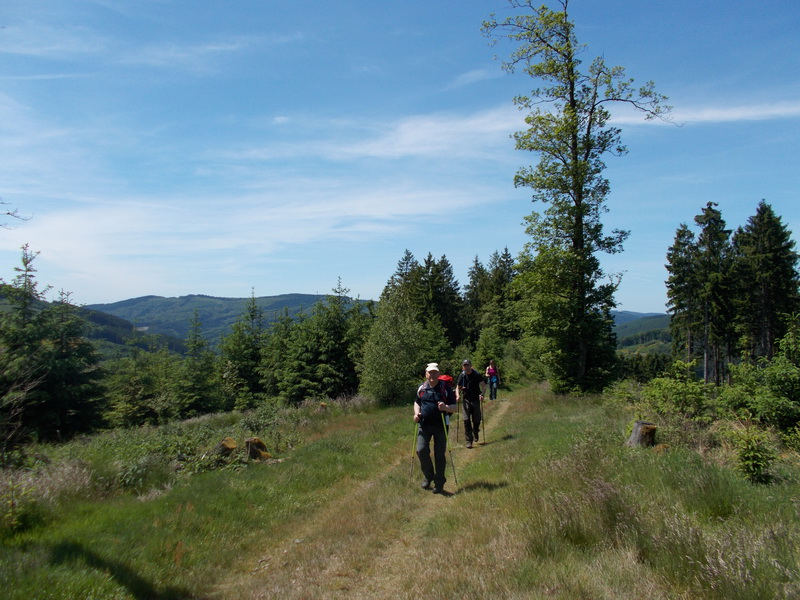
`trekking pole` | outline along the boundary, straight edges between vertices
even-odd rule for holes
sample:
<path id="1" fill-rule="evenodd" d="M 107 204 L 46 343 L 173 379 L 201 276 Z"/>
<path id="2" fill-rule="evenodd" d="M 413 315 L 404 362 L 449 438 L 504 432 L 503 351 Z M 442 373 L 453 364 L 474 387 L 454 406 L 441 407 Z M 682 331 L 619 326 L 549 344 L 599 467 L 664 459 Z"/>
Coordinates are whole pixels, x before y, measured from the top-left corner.
<path id="1" fill-rule="evenodd" d="M 413 473 L 414 459 L 416 451 L 417 438 L 418 438 L 419 423 L 417 422 L 415 427 L 414 440 L 412 447 L 410 470 L 409 481 L 413 480 Z"/>
<path id="2" fill-rule="evenodd" d="M 482 393 L 480 397 L 481 417 L 483 433 L 483 444 L 486 445 L 486 416 L 484 408 L 484 396 Z"/>
<path id="3" fill-rule="evenodd" d="M 457 401 L 456 403 L 457 407 L 457 411 L 454 414 L 458 415 L 456 419 L 457 441 L 457 445 L 459 442 L 459 425 L 460 415 L 459 400 L 457 397 Z"/>
<path id="4" fill-rule="evenodd" d="M 458 485 L 456 473 L 454 462 L 452 454 L 452 450 L 451 450 L 448 445 L 448 450 L 450 457 L 454 480 L 456 486 L 458 489 Z M 442 417 L 443 425 L 445 425 L 445 422 L 444 413 L 442 413 Z"/>

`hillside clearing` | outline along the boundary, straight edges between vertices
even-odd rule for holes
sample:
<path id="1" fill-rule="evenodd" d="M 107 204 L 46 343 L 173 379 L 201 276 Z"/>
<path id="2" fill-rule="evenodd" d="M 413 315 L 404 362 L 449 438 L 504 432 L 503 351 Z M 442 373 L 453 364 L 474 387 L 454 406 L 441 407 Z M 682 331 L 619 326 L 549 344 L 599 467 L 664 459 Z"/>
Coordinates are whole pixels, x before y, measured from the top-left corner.
<path id="1" fill-rule="evenodd" d="M 628 597 L 646 582 L 649 598 L 715 598 L 719 599 L 792 598 L 800 596 L 800 536 L 795 499 L 800 496 L 800 477 L 788 468 L 780 484 L 757 487 L 695 453 L 678 449 L 664 454 L 622 447 L 630 416 L 619 406 L 584 397 L 554 396 L 537 388 L 525 388 L 485 404 L 487 443 L 468 451 L 452 427 L 449 435 L 459 485 L 449 469 L 445 497 L 421 490 L 417 460 L 410 476 L 414 430 L 409 406 L 322 417 L 305 434 L 306 441 L 277 464 L 253 465 L 242 471 L 205 473 L 163 493 L 140 498 L 122 497 L 107 501 L 75 501 L 49 521 L 4 541 L 0 549 L 0 583 L 9 599 L 63 600 L 76 598 L 188 600 L 339 598 L 527 598 L 592 599 Z"/>

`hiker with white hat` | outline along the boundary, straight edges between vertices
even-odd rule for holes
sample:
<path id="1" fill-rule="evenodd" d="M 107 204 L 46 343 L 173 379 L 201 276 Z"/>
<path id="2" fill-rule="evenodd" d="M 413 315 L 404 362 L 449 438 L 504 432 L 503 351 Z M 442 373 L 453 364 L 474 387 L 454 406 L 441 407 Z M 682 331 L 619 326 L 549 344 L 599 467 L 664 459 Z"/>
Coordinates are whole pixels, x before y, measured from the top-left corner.
<path id="1" fill-rule="evenodd" d="M 426 367 L 426 380 L 418 389 L 414 405 L 414 422 L 418 424 L 416 450 L 424 478 L 421 485 L 423 489 L 429 489 L 433 485 L 433 493 L 443 493 L 445 481 L 447 438 L 446 420 L 445 415 L 450 415 L 456 411 L 458 407 L 453 390 L 443 381 L 439 379 L 440 372 L 438 363 L 429 363 Z M 434 443 L 434 459 L 431 461 L 430 448 L 431 437 Z"/>

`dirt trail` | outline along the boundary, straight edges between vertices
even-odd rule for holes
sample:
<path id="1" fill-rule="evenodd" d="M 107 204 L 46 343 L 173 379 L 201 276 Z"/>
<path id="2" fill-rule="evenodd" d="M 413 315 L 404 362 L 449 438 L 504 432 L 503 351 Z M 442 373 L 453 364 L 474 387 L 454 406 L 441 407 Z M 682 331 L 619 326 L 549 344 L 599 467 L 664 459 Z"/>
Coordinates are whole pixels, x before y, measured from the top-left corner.
<path id="1" fill-rule="evenodd" d="M 448 456 L 448 493 L 439 496 L 419 489 L 420 471 L 415 461 L 413 482 L 409 483 L 410 455 L 409 440 L 403 440 L 384 470 L 324 506 L 312 519 L 308 519 L 281 542 L 248 566 L 250 573 L 224 584 L 214 592 L 213 598 L 356 598 L 402 598 L 410 595 L 403 592 L 412 577 L 410 570 L 420 562 L 416 558 L 429 541 L 425 536 L 429 523 L 443 514 L 456 511 L 465 482 L 459 477 L 460 488 L 455 485 Z M 464 448 L 462 429 L 460 443 L 455 444 L 456 432 L 451 427 L 449 448 L 455 460 L 457 474 L 484 452 L 490 451 L 492 430 L 497 428 L 512 403 L 506 401 L 485 402 L 485 429 L 490 432 L 489 445 L 481 444 L 470 450 Z M 401 486 L 397 498 L 386 498 L 396 486 Z"/>
<path id="2" fill-rule="evenodd" d="M 417 557 L 422 549 L 426 548 L 427 544 L 424 533 L 426 524 L 437 518 L 437 514 L 457 510 L 458 496 L 464 485 L 463 479 L 460 488 L 452 488 L 456 492 L 444 497 L 423 493 L 405 528 L 406 535 L 397 539 L 379 555 L 374 557 L 370 573 L 356 581 L 349 591 L 348 598 L 397 598 L 399 592 L 408 581 L 412 571 L 418 563 Z M 484 431 L 496 427 L 506 412 L 511 403 L 502 401 L 493 401 L 490 410 L 483 410 L 486 421 Z M 483 443 L 470 450 L 459 451 L 457 469 L 461 469 L 478 457 L 480 453 L 489 449 Z M 463 431 L 461 431 L 461 443 L 463 448 Z M 420 473 L 418 467 L 414 473 Z M 419 484 L 415 479 L 414 484 Z"/>

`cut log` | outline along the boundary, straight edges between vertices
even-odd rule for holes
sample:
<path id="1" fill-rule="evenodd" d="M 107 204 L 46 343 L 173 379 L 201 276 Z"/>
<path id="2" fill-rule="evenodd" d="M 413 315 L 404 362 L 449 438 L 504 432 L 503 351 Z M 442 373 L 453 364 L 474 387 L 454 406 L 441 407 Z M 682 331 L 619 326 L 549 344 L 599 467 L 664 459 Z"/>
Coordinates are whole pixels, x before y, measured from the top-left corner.
<path id="1" fill-rule="evenodd" d="M 636 421 L 632 433 L 624 445 L 631 447 L 651 447 L 655 445 L 655 439 L 657 427 L 655 424 L 643 421 Z"/>

